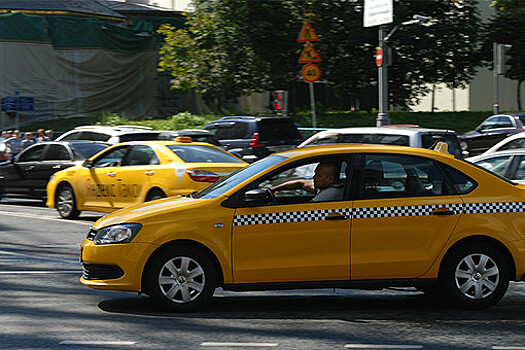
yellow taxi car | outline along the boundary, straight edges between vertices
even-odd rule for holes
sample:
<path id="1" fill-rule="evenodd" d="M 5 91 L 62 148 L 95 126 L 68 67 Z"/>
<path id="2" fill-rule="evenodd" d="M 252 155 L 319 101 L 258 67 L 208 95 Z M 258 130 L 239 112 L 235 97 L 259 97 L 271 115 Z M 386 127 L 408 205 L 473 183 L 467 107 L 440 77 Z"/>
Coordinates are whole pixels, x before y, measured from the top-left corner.
<path id="1" fill-rule="evenodd" d="M 92 157 L 83 164 L 55 173 L 47 185 L 47 206 L 56 208 L 63 218 L 77 218 L 81 210 L 107 212 L 137 204 L 174 195 L 186 195 L 206 187 L 233 171 L 244 167 L 247 163 L 217 147 L 206 143 L 193 142 L 186 136 L 173 141 L 150 141 L 124 142 L 108 148 Z"/>
<path id="2" fill-rule="evenodd" d="M 184 311 L 201 307 L 210 301 L 216 287 L 234 291 L 297 288 L 382 288 L 392 286 L 412 286 L 424 291 L 438 291 L 437 295 L 457 305 L 470 308 L 488 307 L 499 301 L 507 290 L 509 281 L 524 281 L 525 274 L 525 186 L 516 184 L 444 152 L 399 146 L 373 145 L 325 145 L 289 150 L 271 155 L 228 176 L 192 196 L 169 198 L 124 209 L 101 218 L 90 229 L 82 245 L 81 259 L 84 272 L 80 282 L 91 288 L 142 292 L 148 294 L 160 303 L 175 310 Z M 315 188 L 321 189 L 320 193 L 311 193 L 311 174 Z M 288 185 L 295 183 L 303 183 L 301 188 Z"/>

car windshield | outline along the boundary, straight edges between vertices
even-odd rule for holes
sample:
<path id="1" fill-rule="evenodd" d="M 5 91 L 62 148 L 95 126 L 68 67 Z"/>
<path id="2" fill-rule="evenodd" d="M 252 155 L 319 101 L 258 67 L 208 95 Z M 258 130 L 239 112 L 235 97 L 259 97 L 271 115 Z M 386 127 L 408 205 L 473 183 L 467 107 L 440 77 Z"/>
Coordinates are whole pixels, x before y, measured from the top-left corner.
<path id="1" fill-rule="evenodd" d="M 80 142 L 82 143 L 71 143 L 71 147 L 73 151 L 79 158 L 83 159 L 87 159 L 89 158 L 100 151 L 108 147 L 109 145 L 101 143 Z"/>
<path id="2" fill-rule="evenodd" d="M 274 155 L 262 159 L 223 178 L 222 179 L 197 193 L 193 196 L 194 198 L 209 199 L 218 197 L 244 181 L 253 177 L 266 169 L 287 159 L 286 157 L 278 155 Z"/>
<path id="3" fill-rule="evenodd" d="M 242 161 L 234 156 L 222 150 L 212 146 L 184 144 L 180 145 L 167 145 L 166 147 L 174 153 L 186 163 L 242 163 Z"/>

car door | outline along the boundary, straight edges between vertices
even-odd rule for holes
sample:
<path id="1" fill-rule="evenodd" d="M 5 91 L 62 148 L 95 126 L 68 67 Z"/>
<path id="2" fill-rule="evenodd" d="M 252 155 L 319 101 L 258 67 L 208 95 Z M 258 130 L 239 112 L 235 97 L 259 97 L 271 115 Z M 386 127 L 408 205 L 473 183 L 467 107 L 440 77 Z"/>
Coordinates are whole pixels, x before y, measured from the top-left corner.
<path id="1" fill-rule="evenodd" d="M 293 282 L 306 281 L 349 280 L 350 211 L 352 202 L 348 198 L 348 191 L 342 201 L 311 202 L 313 195 L 309 195 L 302 190 L 288 190 L 282 194 L 276 193 L 276 201 L 266 204 L 251 205 L 242 201 L 236 209 L 233 224 L 232 254 L 234 283 Z M 264 178 L 257 180 L 241 192 L 245 193 L 251 189 L 260 190 L 271 187 L 285 180 L 310 178 L 318 160 L 314 162 L 282 167 Z M 342 182 L 347 188 L 347 179 L 342 178 Z"/>
<path id="2" fill-rule="evenodd" d="M 47 144 L 41 161 L 35 164 L 32 175 L 34 179 L 34 190 L 42 196 L 46 196 L 46 187 L 50 177 L 56 172 L 74 165 L 73 159 L 73 155 L 64 144 Z"/>
<path id="3" fill-rule="evenodd" d="M 2 173 L 0 179 L 2 183 L 3 192 L 31 197 L 38 197 L 34 190 L 37 185 L 37 178 L 35 175 L 35 168 L 39 163 L 44 151 L 45 144 L 37 144 L 25 150 L 10 163 L 6 163 L 6 166 L 2 169 Z"/>
<path id="4" fill-rule="evenodd" d="M 95 159 L 89 168 L 82 167 L 78 172 L 75 190 L 78 193 L 79 201 L 82 201 L 84 206 L 106 209 L 118 208 L 116 204 L 119 196 L 117 176 L 123 159 L 129 147 L 128 145 L 111 148 L 101 154 Z"/>
<path id="5" fill-rule="evenodd" d="M 362 156 L 362 174 L 358 191 L 358 198 L 354 203 L 352 214 L 351 253 L 351 276 L 352 280 L 378 279 L 417 278 L 427 271 L 451 234 L 460 216 L 462 205 L 462 201 L 448 182 L 442 169 L 446 165 L 441 165 L 431 159 L 399 154 L 375 154 L 369 153 Z"/>
<path id="6" fill-rule="evenodd" d="M 160 163 L 159 159 L 152 147 L 145 145 L 132 145 L 129 149 L 124 158 L 121 165 L 117 171 L 116 176 L 119 196 L 116 199 L 115 207 L 122 208 L 143 202 L 147 192 L 151 188 L 150 184 L 158 178 L 166 178 L 161 174 L 162 170 L 158 166 Z"/>

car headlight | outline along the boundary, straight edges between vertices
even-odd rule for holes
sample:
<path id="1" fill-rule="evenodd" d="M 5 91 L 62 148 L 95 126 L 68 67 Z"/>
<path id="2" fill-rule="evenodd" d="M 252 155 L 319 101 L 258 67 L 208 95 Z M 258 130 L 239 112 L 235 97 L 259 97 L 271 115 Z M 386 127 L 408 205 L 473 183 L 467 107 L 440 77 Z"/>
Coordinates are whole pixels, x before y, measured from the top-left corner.
<path id="1" fill-rule="evenodd" d="M 95 244 L 99 245 L 106 244 L 130 243 L 132 240 L 140 230 L 143 225 L 134 223 L 132 224 L 119 224 L 106 227 L 99 230 L 95 236 L 93 240 Z"/>

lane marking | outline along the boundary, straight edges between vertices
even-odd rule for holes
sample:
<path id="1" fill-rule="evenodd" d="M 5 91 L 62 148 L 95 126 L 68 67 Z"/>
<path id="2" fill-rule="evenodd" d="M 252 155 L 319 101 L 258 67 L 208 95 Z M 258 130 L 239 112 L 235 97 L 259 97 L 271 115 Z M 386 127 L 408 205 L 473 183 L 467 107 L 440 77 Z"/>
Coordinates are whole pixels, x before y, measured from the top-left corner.
<path id="1" fill-rule="evenodd" d="M 40 271 L 36 270 L 34 271 L 0 271 L 0 275 L 21 274 L 80 274 L 84 272 L 81 270 L 74 270 L 54 271 Z"/>
<path id="2" fill-rule="evenodd" d="M 200 344 L 201 346 L 212 347 L 273 347 L 278 346 L 278 343 L 244 343 L 224 342 L 205 342 Z"/>
<path id="3" fill-rule="evenodd" d="M 58 218 L 47 217 L 35 214 L 22 214 L 9 212 L 0 210 L 0 214 L 3 215 L 19 217 L 34 219 L 38 219 L 54 221 L 58 221 L 64 223 L 71 223 L 91 226 L 93 222 L 86 222 L 75 220 L 62 219 Z"/>
<path id="4" fill-rule="evenodd" d="M 378 344 L 347 344 L 343 347 L 347 348 L 356 349 L 420 349 L 424 347 L 421 345 L 400 345 Z"/>
<path id="5" fill-rule="evenodd" d="M 0 250 L 0 255 L 4 254 L 5 255 L 19 256 L 26 257 L 33 260 L 39 260 L 55 262 L 61 262 L 67 264 L 76 263 L 74 262 L 78 263 L 78 259 L 72 260 L 62 259 L 50 257 L 36 256 L 32 254 L 19 253 L 2 250 Z"/>
<path id="6" fill-rule="evenodd" d="M 495 350 L 525 350 L 525 347 L 523 346 L 492 346 L 492 349 Z"/>
<path id="7" fill-rule="evenodd" d="M 137 343 L 133 341 L 63 341 L 58 344 L 65 345 L 116 345 L 133 345 Z"/>

